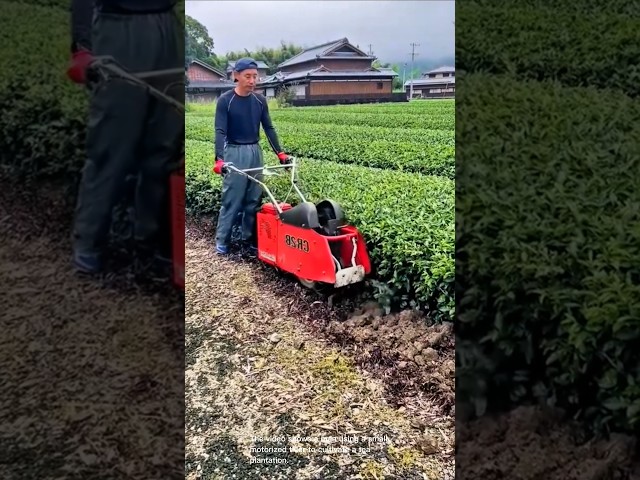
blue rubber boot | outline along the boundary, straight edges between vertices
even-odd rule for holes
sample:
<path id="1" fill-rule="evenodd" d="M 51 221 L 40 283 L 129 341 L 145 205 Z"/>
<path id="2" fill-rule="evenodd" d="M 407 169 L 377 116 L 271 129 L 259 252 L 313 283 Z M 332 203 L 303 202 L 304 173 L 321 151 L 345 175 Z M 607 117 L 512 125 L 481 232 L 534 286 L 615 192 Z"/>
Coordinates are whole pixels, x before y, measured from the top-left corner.
<path id="1" fill-rule="evenodd" d="M 100 256 L 96 254 L 86 254 L 74 253 L 73 258 L 73 265 L 76 270 L 81 273 L 90 274 L 95 274 L 101 272 L 103 265 Z"/>

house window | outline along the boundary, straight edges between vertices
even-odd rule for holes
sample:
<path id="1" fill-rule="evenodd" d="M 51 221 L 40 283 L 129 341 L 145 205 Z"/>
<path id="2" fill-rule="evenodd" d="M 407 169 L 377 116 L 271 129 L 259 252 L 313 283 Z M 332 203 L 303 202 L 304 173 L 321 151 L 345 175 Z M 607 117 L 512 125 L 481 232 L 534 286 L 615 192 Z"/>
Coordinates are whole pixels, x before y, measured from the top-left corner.
<path id="1" fill-rule="evenodd" d="M 377 89 L 383 89 L 383 82 L 377 82 Z"/>

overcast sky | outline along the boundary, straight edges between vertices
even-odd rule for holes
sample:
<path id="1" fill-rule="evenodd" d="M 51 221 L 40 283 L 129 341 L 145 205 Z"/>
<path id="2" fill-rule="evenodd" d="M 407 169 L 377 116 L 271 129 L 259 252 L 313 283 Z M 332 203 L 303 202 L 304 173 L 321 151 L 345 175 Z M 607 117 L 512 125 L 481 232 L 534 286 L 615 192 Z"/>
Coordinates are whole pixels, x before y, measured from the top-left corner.
<path id="1" fill-rule="evenodd" d="M 455 0 L 426 1 L 347 1 L 337 0 L 315 1 L 284 1 L 186 0 L 186 13 L 204 25 L 214 41 L 214 52 L 218 54 L 245 49 L 253 50 L 261 46 L 278 47 L 281 40 L 308 47 L 345 37 L 367 53 L 370 43 L 374 54 L 383 62 L 410 61 L 411 43 L 418 43 L 416 60 L 437 59 L 443 57 L 453 57 L 455 52 Z"/>

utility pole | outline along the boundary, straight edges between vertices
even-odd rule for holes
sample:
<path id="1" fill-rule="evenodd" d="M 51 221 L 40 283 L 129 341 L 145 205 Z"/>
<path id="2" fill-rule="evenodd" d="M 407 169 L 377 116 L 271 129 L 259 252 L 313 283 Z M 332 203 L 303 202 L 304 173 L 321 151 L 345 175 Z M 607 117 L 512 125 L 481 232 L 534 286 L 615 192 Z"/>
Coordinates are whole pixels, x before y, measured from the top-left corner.
<path id="1" fill-rule="evenodd" d="M 418 55 L 415 51 L 415 47 L 420 45 L 416 43 L 411 43 L 412 48 L 411 57 L 411 68 L 410 72 L 411 76 L 410 81 L 410 96 L 409 100 L 412 100 L 413 96 L 413 79 L 414 61 L 414 57 Z"/>
<path id="2" fill-rule="evenodd" d="M 369 49 L 368 51 L 368 55 L 370 55 L 370 57 L 373 53 L 371 46 L 372 48 L 372 44 L 368 44 Z"/>
<path id="3" fill-rule="evenodd" d="M 403 66 L 403 77 L 402 84 L 403 88 L 403 92 L 406 96 L 406 89 L 405 84 L 406 80 L 405 79 L 406 69 L 407 63 L 405 62 Z"/>

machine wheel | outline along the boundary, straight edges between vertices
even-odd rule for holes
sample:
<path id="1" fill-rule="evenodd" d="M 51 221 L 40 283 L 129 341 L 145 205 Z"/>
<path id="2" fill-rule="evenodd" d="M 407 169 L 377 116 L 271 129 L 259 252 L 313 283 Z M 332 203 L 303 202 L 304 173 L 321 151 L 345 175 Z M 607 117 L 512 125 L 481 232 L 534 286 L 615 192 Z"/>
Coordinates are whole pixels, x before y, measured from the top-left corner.
<path id="1" fill-rule="evenodd" d="M 312 290 L 318 293 L 324 293 L 328 291 L 332 288 L 332 285 L 324 283 L 301 278 L 300 277 L 296 277 L 302 286 L 310 290 Z"/>
<path id="2" fill-rule="evenodd" d="M 302 285 L 306 288 L 313 290 L 317 292 L 322 293 L 326 292 L 332 289 L 333 287 L 332 285 L 307 279 L 302 278 L 300 277 L 296 277 L 300 283 Z M 340 260 L 341 268 L 345 268 Z M 334 269 L 338 270 L 337 269 L 334 263 Z"/>
<path id="3" fill-rule="evenodd" d="M 310 289 L 315 290 L 319 284 L 319 282 L 314 281 L 301 278 L 298 278 L 299 282 L 306 288 Z"/>

